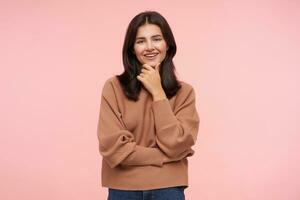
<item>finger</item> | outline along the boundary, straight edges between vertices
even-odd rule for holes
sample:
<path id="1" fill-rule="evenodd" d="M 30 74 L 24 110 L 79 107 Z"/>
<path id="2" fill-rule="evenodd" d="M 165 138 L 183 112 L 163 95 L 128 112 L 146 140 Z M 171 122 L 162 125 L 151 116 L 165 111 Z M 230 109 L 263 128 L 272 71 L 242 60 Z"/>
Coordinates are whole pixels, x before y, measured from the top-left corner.
<path id="1" fill-rule="evenodd" d="M 145 74 L 144 73 L 140 73 L 139 76 L 143 78 L 145 77 Z"/>
<path id="2" fill-rule="evenodd" d="M 140 80 L 144 79 L 143 78 L 141 75 L 137 75 L 137 79 Z"/>
<path id="3" fill-rule="evenodd" d="M 151 70 L 149 71 L 153 70 L 153 66 L 152 68 L 149 64 L 144 63 L 146 64 L 143 64 L 142 68 L 143 66 L 143 69 Z"/>
<path id="4" fill-rule="evenodd" d="M 141 73 L 145 73 L 145 74 L 150 72 L 150 70 L 143 68 L 141 71 Z"/>

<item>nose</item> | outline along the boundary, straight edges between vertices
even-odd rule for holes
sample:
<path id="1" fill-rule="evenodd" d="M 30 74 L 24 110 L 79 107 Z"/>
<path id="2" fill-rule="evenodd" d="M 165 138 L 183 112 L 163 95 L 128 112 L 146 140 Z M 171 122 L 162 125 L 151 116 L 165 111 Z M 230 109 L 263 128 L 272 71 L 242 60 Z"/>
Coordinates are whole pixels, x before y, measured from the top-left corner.
<path id="1" fill-rule="evenodd" d="M 146 48 L 149 52 L 150 51 L 154 49 L 154 46 L 150 40 L 149 42 L 147 42 Z"/>

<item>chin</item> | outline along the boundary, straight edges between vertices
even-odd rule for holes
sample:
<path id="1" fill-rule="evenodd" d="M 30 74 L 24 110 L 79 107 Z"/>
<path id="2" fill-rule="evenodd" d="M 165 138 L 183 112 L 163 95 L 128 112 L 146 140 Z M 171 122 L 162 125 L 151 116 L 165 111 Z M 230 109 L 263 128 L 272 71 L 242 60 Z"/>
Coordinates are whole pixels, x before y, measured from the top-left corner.
<path id="1" fill-rule="evenodd" d="M 150 61 L 146 62 L 145 63 L 153 67 L 155 67 L 158 63 L 158 61 L 151 61 L 149 62 Z"/>

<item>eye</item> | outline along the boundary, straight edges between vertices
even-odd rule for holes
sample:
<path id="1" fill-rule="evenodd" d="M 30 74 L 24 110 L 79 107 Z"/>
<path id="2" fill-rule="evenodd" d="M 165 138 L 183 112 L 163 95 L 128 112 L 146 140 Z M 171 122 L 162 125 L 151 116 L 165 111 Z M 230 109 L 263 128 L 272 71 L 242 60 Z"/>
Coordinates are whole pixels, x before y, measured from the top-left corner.
<path id="1" fill-rule="evenodd" d="M 154 41 L 161 41 L 163 39 L 159 38 L 155 38 Z"/>
<path id="2" fill-rule="evenodd" d="M 138 44 L 143 43 L 143 40 L 140 40 L 136 42 Z"/>

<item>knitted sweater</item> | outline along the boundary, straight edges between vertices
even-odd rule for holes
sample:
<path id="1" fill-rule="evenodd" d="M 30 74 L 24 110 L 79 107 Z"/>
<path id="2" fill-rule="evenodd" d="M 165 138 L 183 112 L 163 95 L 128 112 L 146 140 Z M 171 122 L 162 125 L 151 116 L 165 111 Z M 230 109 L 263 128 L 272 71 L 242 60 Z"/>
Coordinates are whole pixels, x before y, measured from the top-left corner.
<path id="1" fill-rule="evenodd" d="M 99 150 L 102 157 L 102 170 L 101 175 L 102 187 L 127 190 L 145 190 L 179 186 L 184 186 L 188 187 L 188 162 L 187 157 L 191 156 L 195 153 L 191 147 L 196 143 L 200 120 L 196 109 L 195 100 L 195 93 L 193 87 L 189 84 L 182 81 L 179 81 L 182 86 L 173 98 L 153 101 L 152 95 L 143 87 L 139 96 L 139 100 L 135 102 L 127 98 L 123 92 L 117 77 L 113 76 L 106 80 L 102 89 L 99 117 L 97 129 L 97 133 L 99 144 Z"/>

